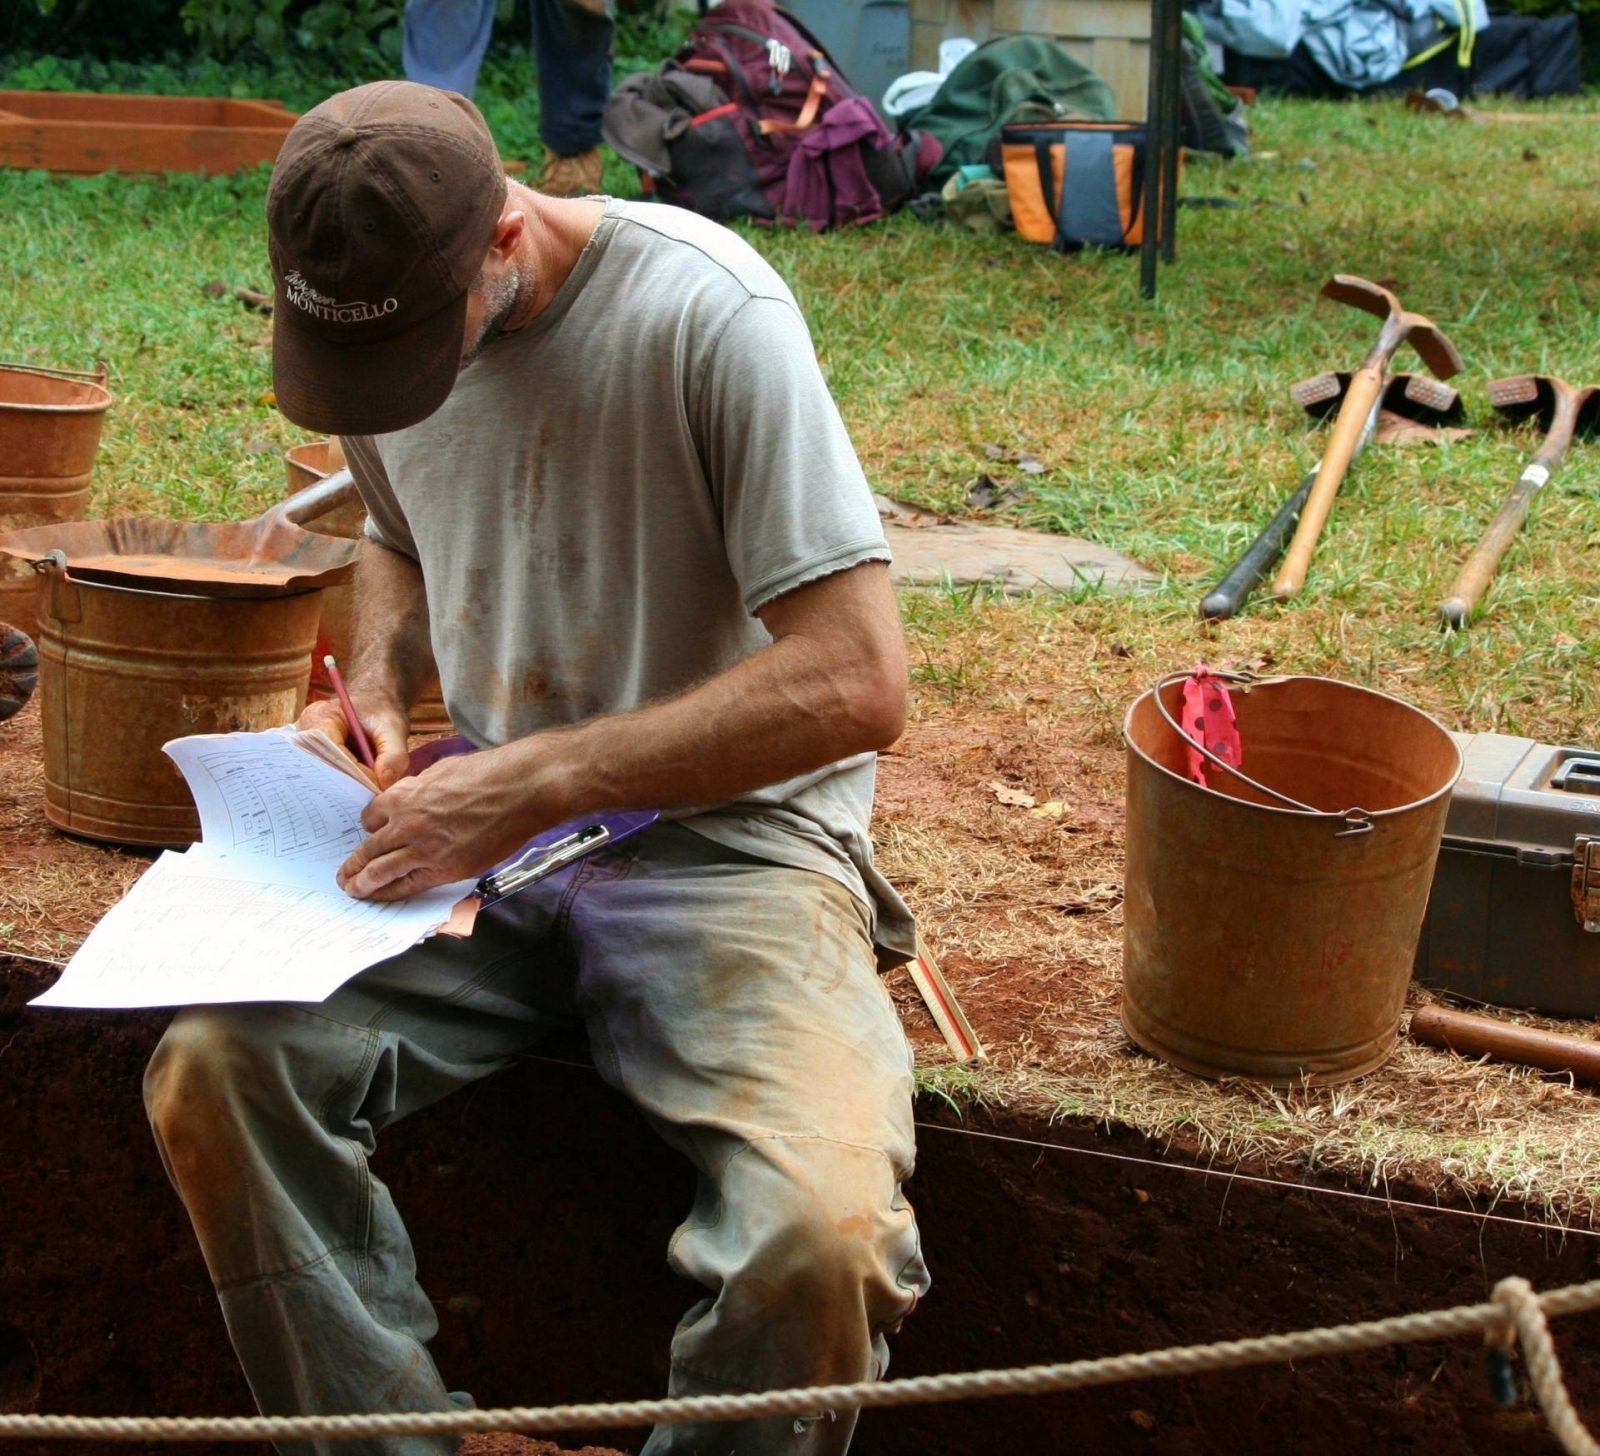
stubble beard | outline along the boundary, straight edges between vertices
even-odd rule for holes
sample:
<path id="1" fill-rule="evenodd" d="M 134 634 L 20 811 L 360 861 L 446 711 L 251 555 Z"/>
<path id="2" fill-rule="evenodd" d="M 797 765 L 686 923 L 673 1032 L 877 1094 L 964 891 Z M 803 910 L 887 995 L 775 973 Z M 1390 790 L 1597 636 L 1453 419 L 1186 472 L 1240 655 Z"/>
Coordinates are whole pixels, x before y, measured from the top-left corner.
<path id="1" fill-rule="evenodd" d="M 476 360 L 486 348 L 505 332 L 504 326 L 515 310 L 521 293 L 522 275 L 520 268 L 513 264 L 504 273 L 492 278 L 482 277 L 474 286 L 485 298 L 485 314 L 477 335 L 463 353 L 460 367 L 464 369 Z"/>

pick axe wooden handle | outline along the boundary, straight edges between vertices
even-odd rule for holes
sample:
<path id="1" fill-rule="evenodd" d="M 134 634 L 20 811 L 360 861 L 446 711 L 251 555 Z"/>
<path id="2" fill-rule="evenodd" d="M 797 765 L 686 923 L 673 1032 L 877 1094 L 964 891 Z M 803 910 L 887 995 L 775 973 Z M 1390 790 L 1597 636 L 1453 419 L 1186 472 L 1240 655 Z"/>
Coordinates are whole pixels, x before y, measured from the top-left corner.
<path id="1" fill-rule="evenodd" d="M 1439 610 L 1443 623 L 1452 628 L 1462 628 L 1492 581 L 1502 558 L 1518 534 L 1529 512 L 1533 498 L 1551 476 L 1551 468 L 1537 459 L 1526 467 L 1514 488 L 1462 567 Z"/>
<path id="2" fill-rule="evenodd" d="M 1293 596 L 1303 587 L 1317 541 L 1330 513 L 1335 496 L 1362 437 L 1367 420 L 1383 389 L 1383 368 L 1364 365 L 1352 377 L 1297 528 L 1273 585 L 1273 595 L 1281 601 Z"/>

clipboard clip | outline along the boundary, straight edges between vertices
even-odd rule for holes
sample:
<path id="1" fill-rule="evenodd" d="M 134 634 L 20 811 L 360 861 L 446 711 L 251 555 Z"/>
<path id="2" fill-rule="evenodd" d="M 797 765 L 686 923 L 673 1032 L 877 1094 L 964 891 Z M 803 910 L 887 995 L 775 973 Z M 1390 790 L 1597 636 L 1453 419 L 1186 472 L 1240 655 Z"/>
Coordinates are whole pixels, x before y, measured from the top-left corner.
<path id="1" fill-rule="evenodd" d="M 476 892 L 487 903 L 503 898 L 563 868 L 608 843 L 613 837 L 610 829 L 605 823 L 593 823 L 549 844 L 531 847 L 507 865 L 482 877 L 476 885 Z"/>

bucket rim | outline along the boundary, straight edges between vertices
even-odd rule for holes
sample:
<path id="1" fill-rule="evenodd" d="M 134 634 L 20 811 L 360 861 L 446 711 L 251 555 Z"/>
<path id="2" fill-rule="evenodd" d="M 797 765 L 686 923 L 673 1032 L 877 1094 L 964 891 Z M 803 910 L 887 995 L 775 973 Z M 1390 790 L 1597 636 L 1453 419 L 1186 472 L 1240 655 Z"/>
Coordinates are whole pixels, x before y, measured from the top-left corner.
<path id="1" fill-rule="evenodd" d="M 50 369 L 40 366 L 29 366 L 0 362 L 0 380 L 13 375 L 36 379 L 42 378 L 91 391 L 99 397 L 75 404 L 30 403 L 0 397 L 0 410 L 31 414 L 89 414 L 106 412 L 114 403 L 114 398 L 101 377 L 83 375 L 76 372 Z"/>
<path id="2" fill-rule="evenodd" d="M 164 591 L 133 587 L 99 580 L 86 576 L 74 575 L 68 577 L 69 583 L 76 588 L 169 600 L 192 601 L 214 604 L 220 602 L 236 602 L 254 604 L 308 595 L 324 589 L 320 587 L 298 588 L 253 596 L 227 596 L 209 595 L 191 592 Z"/>
<path id="3" fill-rule="evenodd" d="M 1251 684 L 1251 692 L 1299 681 L 1324 683 L 1384 700 L 1417 714 L 1438 730 L 1454 756 L 1454 769 L 1439 788 L 1427 795 L 1387 809 L 1371 810 L 1354 805 L 1344 810 L 1330 811 L 1290 808 L 1244 800 L 1234 800 L 1248 808 L 1310 822 L 1344 823 L 1356 809 L 1369 821 L 1385 820 L 1429 806 L 1453 791 L 1464 769 L 1464 758 L 1453 736 L 1434 715 L 1394 694 L 1318 674 L 1275 674 Z M 1145 700 L 1152 698 L 1174 675 L 1168 674 L 1133 700 L 1124 714 L 1121 737 L 1128 751 L 1135 754 L 1151 769 L 1189 790 L 1215 795 L 1219 792 L 1159 764 L 1133 740 L 1130 729 L 1134 713 Z"/>

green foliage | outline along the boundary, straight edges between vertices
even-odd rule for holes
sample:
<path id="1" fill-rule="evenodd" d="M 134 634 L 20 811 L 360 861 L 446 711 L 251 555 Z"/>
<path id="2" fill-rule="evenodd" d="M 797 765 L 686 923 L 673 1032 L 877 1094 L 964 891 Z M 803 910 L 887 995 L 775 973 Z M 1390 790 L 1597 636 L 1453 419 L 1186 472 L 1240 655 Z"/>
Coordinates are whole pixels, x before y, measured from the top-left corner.
<path id="1" fill-rule="evenodd" d="M 193 37 L 202 55 L 235 57 L 252 52 L 281 65 L 293 56 L 336 57 L 361 70 L 377 64 L 396 65 L 399 60 L 401 5 L 385 0 L 288 0 L 183 0 L 179 14 L 186 32 Z"/>

